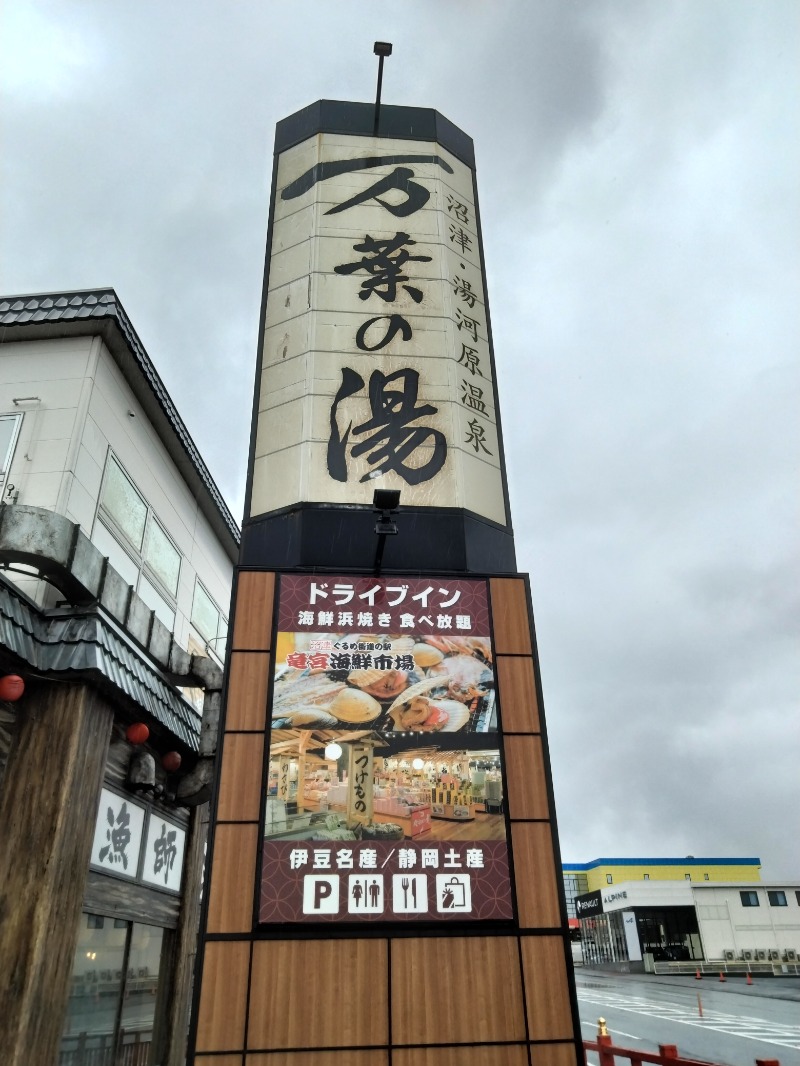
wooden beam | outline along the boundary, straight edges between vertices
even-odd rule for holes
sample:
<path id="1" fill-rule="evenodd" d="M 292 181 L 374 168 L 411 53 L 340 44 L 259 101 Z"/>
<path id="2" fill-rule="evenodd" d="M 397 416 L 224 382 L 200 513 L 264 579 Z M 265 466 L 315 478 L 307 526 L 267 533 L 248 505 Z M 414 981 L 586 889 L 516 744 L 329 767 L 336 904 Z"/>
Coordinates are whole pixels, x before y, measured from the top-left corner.
<path id="1" fill-rule="evenodd" d="M 166 1066 L 181 1066 L 185 1065 L 191 991 L 200 913 L 201 891 L 209 817 L 208 804 L 203 804 L 192 812 L 185 857 L 181 909 L 178 927 L 171 935 L 171 942 L 162 961 L 162 970 L 159 976 L 159 992 L 155 1015 L 157 1028 L 153 1036 L 153 1042 L 159 1052 L 158 1059 L 152 1054 L 151 1061 L 161 1062 Z"/>
<path id="2" fill-rule="evenodd" d="M 5 979 L 0 984 L 0 1042 L 5 1066 L 55 1063 L 62 1033 L 99 799 L 114 714 L 101 696 L 83 683 L 51 683 L 44 685 L 31 684 L 20 707 L 20 725 L 10 754 L 0 798 L 0 952 Z"/>

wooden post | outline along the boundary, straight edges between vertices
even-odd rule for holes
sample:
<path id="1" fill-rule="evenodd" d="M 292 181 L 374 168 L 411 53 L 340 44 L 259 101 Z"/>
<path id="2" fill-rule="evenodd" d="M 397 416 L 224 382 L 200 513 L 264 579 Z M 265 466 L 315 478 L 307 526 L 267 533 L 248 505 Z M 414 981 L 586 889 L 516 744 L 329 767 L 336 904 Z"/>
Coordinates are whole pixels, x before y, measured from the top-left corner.
<path id="1" fill-rule="evenodd" d="M 5 1066 L 28 1066 L 32 1063 L 50 1064 L 56 1060 L 64 1021 L 100 790 L 102 785 L 114 713 L 101 697 L 84 683 L 52 682 L 31 687 L 19 707 L 20 723 L 10 753 L 0 797 L 0 952 L 5 978 L 0 985 L 0 1042 Z"/>
<path id="2" fill-rule="evenodd" d="M 667 1045 L 659 1044 L 659 1053 L 664 1060 L 678 1059 L 678 1051 L 676 1045 Z"/>
<path id="3" fill-rule="evenodd" d="M 180 917 L 177 928 L 171 934 L 171 950 L 162 959 L 162 967 L 159 977 L 159 992 L 155 1015 L 157 1027 L 153 1034 L 155 1053 L 153 1060 L 168 1066 L 185 1066 L 191 988 L 191 976 L 195 963 L 205 851 L 208 829 L 209 812 L 208 803 L 193 809 L 185 858 Z"/>

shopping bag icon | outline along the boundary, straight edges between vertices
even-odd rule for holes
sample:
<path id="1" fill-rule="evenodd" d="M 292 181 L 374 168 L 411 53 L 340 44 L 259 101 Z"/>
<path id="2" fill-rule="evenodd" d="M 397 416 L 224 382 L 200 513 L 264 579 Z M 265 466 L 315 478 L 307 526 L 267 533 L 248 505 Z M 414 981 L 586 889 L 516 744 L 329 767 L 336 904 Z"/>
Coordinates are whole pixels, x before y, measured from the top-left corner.
<path id="1" fill-rule="evenodd" d="M 454 875 L 450 880 L 445 881 L 442 887 L 443 891 L 442 895 L 441 904 L 443 909 L 464 909 L 466 903 L 464 882 Z"/>

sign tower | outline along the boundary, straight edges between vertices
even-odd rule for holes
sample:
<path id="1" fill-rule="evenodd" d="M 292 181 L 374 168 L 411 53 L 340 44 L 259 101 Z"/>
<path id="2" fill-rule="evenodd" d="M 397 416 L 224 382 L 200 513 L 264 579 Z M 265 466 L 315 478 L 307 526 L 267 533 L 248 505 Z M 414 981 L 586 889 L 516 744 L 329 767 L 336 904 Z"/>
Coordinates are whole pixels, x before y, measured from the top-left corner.
<path id="1" fill-rule="evenodd" d="M 278 124 L 244 525 L 237 573 L 191 1040 L 196 1066 L 484 1064 L 575 1066 L 582 1058 L 528 580 L 515 567 L 471 139 L 435 110 L 320 101 Z"/>

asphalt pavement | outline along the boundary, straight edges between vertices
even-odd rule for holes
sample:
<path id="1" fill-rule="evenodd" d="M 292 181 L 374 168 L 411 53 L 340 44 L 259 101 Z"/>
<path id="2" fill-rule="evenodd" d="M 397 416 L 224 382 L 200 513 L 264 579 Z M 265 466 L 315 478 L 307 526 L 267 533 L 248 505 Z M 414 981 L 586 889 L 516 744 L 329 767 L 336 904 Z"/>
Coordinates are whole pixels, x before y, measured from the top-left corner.
<path id="1" fill-rule="evenodd" d="M 707 974 L 701 981 L 689 976 L 678 976 L 610 973 L 578 966 L 575 971 L 583 1039 L 596 1039 L 598 1017 L 604 1017 L 615 1046 L 657 1052 L 659 1044 L 675 1044 L 680 1055 L 723 1066 L 754 1066 L 756 1058 L 777 1059 L 782 1066 L 800 1066 L 800 978 L 757 977 L 748 986 L 744 977 L 730 977 L 723 983 Z M 589 1052 L 587 1059 L 589 1066 L 597 1066 L 597 1055 Z"/>

